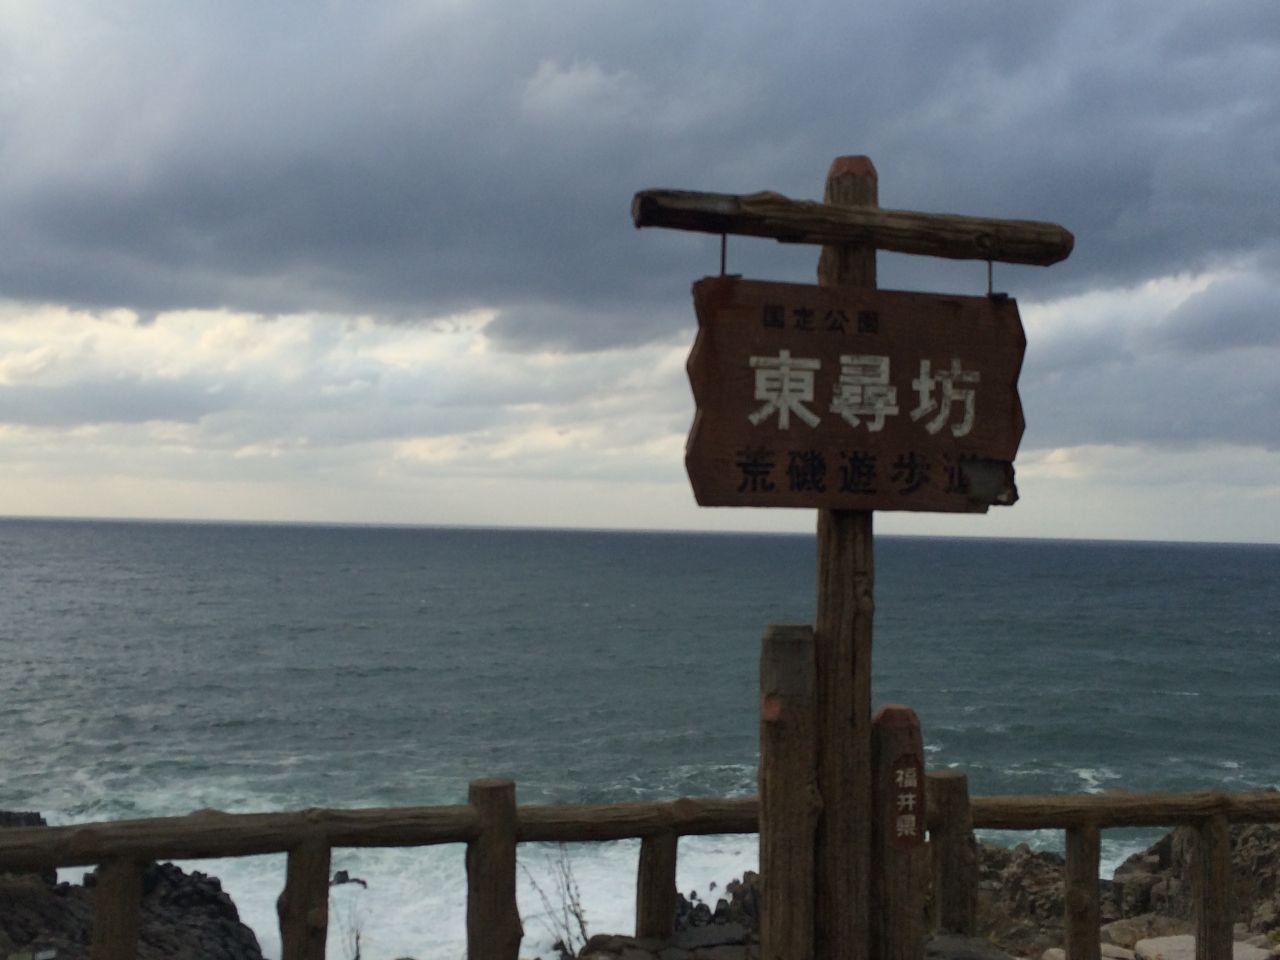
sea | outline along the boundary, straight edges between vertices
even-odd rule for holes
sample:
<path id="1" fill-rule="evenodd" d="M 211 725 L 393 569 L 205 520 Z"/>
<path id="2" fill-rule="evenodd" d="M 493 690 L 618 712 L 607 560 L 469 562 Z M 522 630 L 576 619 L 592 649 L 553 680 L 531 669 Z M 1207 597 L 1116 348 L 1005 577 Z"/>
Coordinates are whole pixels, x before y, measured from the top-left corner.
<path id="1" fill-rule="evenodd" d="M 183 814 L 205 807 L 236 812 L 462 803 L 472 778 L 511 777 L 521 803 L 591 803 L 755 793 L 759 642 L 766 624 L 812 622 L 815 600 L 815 539 L 796 535 L 118 522 L 0 519 L 0 809 L 41 811 L 53 825 Z M 912 705 L 921 719 L 929 767 L 965 769 L 974 795 L 1129 790 L 1257 789 L 1280 785 L 1280 546 L 877 537 L 873 700 Z M 365 881 L 333 887 L 329 955 L 334 958 L 456 960 L 464 956 L 465 876 L 461 845 L 412 849 L 334 851 L 333 868 Z M 521 846 L 519 901 L 526 931 L 521 956 L 549 956 L 561 920 L 556 881 L 570 872 L 590 933 L 632 931 L 638 842 Z M 270 958 L 280 956 L 274 904 L 285 880 L 283 855 L 181 863 L 219 877 Z M 757 865 L 753 835 L 682 839 L 677 885 L 713 903 L 726 882 Z M 1104 875 L 1161 831 L 1105 831 Z M 997 842 L 1061 850 L 1060 832 L 990 833 Z"/>

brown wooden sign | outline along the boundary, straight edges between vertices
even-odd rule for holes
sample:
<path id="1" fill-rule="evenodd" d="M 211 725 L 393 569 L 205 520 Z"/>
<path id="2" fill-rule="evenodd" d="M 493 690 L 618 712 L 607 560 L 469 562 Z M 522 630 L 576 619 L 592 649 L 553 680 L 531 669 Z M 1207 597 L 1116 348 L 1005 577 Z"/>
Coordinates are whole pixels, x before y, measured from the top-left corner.
<path id="1" fill-rule="evenodd" d="M 699 330 L 687 367 L 698 411 L 686 450 L 686 466 L 698 504 L 706 506 L 762 506 L 984 513 L 989 505 L 1016 501 L 1012 464 L 1025 425 L 1016 388 L 1026 342 L 1014 300 L 1000 297 L 973 297 L 751 281 L 727 275 L 703 279 L 693 285 Z"/>
<path id="2" fill-rule="evenodd" d="M 923 842 L 925 830 L 925 780 L 923 763 L 919 755 L 905 754 L 895 759 L 889 770 L 891 802 L 888 806 L 888 821 L 883 827 L 890 843 L 900 849 L 910 849 Z"/>

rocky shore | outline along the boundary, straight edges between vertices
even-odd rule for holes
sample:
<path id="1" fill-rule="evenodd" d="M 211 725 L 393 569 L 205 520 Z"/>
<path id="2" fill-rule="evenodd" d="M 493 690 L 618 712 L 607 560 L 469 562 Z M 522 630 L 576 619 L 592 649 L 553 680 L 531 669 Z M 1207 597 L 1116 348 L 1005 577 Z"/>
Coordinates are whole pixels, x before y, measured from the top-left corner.
<path id="1" fill-rule="evenodd" d="M 1023 843 L 1011 849 L 979 842 L 978 928 L 974 937 L 937 936 L 925 946 L 929 960 L 1006 960 L 1011 957 L 1033 960 L 1063 960 L 1063 856 L 1054 853 L 1036 852 Z M 1180 828 L 1126 861 L 1101 886 L 1104 957 L 1113 960 L 1177 960 L 1194 957 L 1190 871 L 1193 833 Z M 752 872 L 726 886 L 722 894 L 680 896 L 676 933 L 670 942 L 642 941 L 620 936 L 594 936 L 577 955 L 582 960 L 753 960 L 758 956 L 758 878 Z M 1280 960 L 1280 826 L 1252 825 L 1232 829 L 1233 873 L 1237 911 L 1235 960 L 1273 960 Z"/>
<path id="2" fill-rule="evenodd" d="M 144 873 L 141 924 L 137 957 L 143 960 L 262 960 L 263 955 L 253 931 L 241 922 L 233 901 L 221 888 L 219 880 L 196 871 L 189 874 L 170 863 L 152 863 Z M 0 960 L 90 960 L 96 872 L 86 873 L 81 884 L 58 883 L 56 874 L 0 874 Z M 0 827 L 43 825 L 44 820 L 37 814 L 0 812 Z"/>
<path id="3" fill-rule="evenodd" d="M 1046 949 L 1063 945 L 1063 858 L 1057 854 L 1032 852 L 1025 844 L 1009 849 L 985 843 L 980 846 L 979 933 L 1018 956 L 1039 958 Z M 1102 942 L 1130 950 L 1143 939 L 1184 935 L 1192 933 L 1191 860 L 1195 834 L 1185 827 L 1171 832 L 1149 848 L 1128 858 L 1115 872 L 1113 880 L 1101 880 Z M 1237 941 L 1250 943 L 1270 952 L 1280 931 L 1280 825 L 1247 825 L 1232 828 L 1232 859 Z"/>
<path id="4" fill-rule="evenodd" d="M 935 936 L 926 947 L 929 960 L 1003 960 L 1008 957 L 1059 960 L 1063 939 L 1063 858 L 1057 854 L 978 843 L 979 881 L 976 938 Z M 1177 960 L 1191 950 L 1192 910 L 1190 874 L 1194 834 L 1180 828 L 1124 862 L 1111 880 L 1101 881 L 1104 956 L 1110 960 Z M 263 960 L 257 940 L 216 878 L 185 872 L 171 864 L 151 864 L 145 873 L 139 960 Z M 679 896 L 675 936 L 670 941 L 648 941 L 620 935 L 595 935 L 576 953 L 580 960 L 752 960 L 758 956 L 759 887 L 757 875 L 750 872 L 722 888 Z M 92 929 L 94 872 L 80 884 L 58 883 L 54 874 L 0 875 L 0 960 L 88 960 Z M 1233 880 L 1236 905 L 1236 960 L 1280 960 L 1280 826 L 1254 825 L 1232 829 Z M 43 824 L 38 814 L 0 814 L 0 827 Z"/>

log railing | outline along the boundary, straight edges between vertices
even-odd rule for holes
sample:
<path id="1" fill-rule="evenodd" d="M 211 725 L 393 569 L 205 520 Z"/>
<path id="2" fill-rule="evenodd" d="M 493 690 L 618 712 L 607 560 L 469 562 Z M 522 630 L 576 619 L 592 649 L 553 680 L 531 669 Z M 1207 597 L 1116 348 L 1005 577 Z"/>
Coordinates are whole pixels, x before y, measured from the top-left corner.
<path id="1" fill-rule="evenodd" d="M 637 935 L 663 938 L 672 932 L 676 901 L 676 847 L 679 836 L 758 832 L 758 806 L 756 797 L 583 805 L 517 805 L 512 781 L 485 779 L 472 782 L 467 805 L 347 810 L 319 809 L 263 814 L 231 814 L 206 809 L 186 816 L 49 827 L 17 827 L 0 830 L 0 873 L 98 865 L 92 960 L 132 960 L 136 956 L 144 865 L 151 860 L 199 859 L 287 853 L 286 884 L 278 902 L 283 960 L 322 960 L 325 954 L 331 848 L 408 847 L 466 842 L 468 960 L 515 960 L 520 939 L 520 921 L 515 902 L 517 843 L 545 841 L 584 842 L 639 838 L 641 843 L 637 898 Z"/>
<path id="2" fill-rule="evenodd" d="M 267 814 L 231 814 L 206 810 L 185 816 L 55 827 L 17 827 L 0 830 L 0 873 L 99 865 L 92 951 L 93 960 L 131 960 L 136 956 L 143 865 L 151 860 L 215 858 L 287 853 L 286 884 L 278 903 L 284 960 L 317 960 L 324 957 L 331 848 L 338 847 L 402 847 L 467 843 L 469 960 L 503 960 L 517 957 L 520 923 L 515 902 L 516 844 L 541 841 L 583 842 L 640 838 L 636 928 L 638 936 L 667 937 L 674 919 L 676 843 L 680 836 L 758 832 L 757 797 L 584 805 L 516 805 L 514 783 L 502 780 L 477 780 L 471 786 L 468 805 L 347 810 L 319 809 Z M 1066 829 L 1066 927 L 1068 960 L 1098 960 L 1098 865 L 1101 828 L 1190 825 L 1199 832 L 1195 879 L 1198 960 L 1230 960 L 1232 948 L 1229 824 L 1280 822 L 1280 792 L 1119 793 L 968 798 L 964 774 L 944 770 L 928 774 L 928 816 L 934 871 L 935 924 L 958 933 L 974 933 L 973 898 L 978 883 L 972 829 Z"/>
<path id="3" fill-rule="evenodd" d="M 934 846 L 935 893 L 942 901 L 936 908 L 946 927 L 960 933 L 974 933 L 972 890 L 976 892 L 977 880 L 971 835 L 957 828 L 967 817 L 973 828 L 1019 830 L 1054 828 L 1065 829 L 1064 926 L 1067 960 L 1100 960 L 1099 927 L 1100 904 L 1099 867 L 1102 828 L 1190 826 L 1198 837 L 1191 862 L 1197 960 L 1232 960 L 1234 908 L 1232 898 L 1230 824 L 1280 822 L 1280 791 L 1241 792 L 1135 793 L 1116 791 L 1101 794 L 979 797 L 966 802 L 963 773 L 929 774 L 929 824 Z"/>

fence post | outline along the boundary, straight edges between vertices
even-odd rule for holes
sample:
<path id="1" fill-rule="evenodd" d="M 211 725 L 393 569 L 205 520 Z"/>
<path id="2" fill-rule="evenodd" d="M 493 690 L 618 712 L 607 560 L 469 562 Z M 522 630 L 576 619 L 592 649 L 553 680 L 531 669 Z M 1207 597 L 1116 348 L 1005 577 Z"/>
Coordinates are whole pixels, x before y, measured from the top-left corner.
<path id="1" fill-rule="evenodd" d="M 818 784 L 822 801 L 814 847 L 814 949 L 817 960 L 868 960 L 870 943 L 869 911 L 871 770 L 870 745 L 872 626 L 874 606 L 874 552 L 872 511 L 818 510 L 817 604 L 815 613 L 816 713 Z M 824 202 L 848 206 L 878 207 L 878 176 L 868 156 L 847 156 L 834 159 L 824 185 Z M 823 246 L 816 271 L 819 286 L 875 288 L 876 284 L 876 252 L 873 246 Z"/>
<path id="2" fill-rule="evenodd" d="M 1065 949 L 1067 960 L 1100 960 L 1100 896 L 1099 892 L 1100 828 L 1095 824 L 1067 828 L 1066 847 L 1064 917 Z"/>
<path id="3" fill-rule="evenodd" d="M 924 952 L 924 904 L 925 852 L 922 845 L 925 829 L 925 783 L 922 742 L 918 717 L 910 707 L 899 705 L 883 705 L 872 718 L 872 858 L 871 893 L 872 957 L 878 960 L 922 960 Z"/>
<path id="4" fill-rule="evenodd" d="M 327 841 L 320 836 L 305 841 L 287 853 L 286 886 L 277 901 L 282 947 L 282 960 L 324 960 L 327 940 L 330 864 L 331 851 Z"/>
<path id="5" fill-rule="evenodd" d="M 933 871 L 933 910 L 935 924 L 939 930 L 966 936 L 976 936 L 976 898 L 978 886 L 978 860 L 973 828 L 966 773 L 958 770 L 929 771 L 926 775 L 926 789 Z"/>
<path id="6" fill-rule="evenodd" d="M 91 955 L 92 960 L 135 960 L 141 917 L 143 864 L 127 859 L 113 859 L 100 864 L 96 883 Z"/>
<path id="7" fill-rule="evenodd" d="M 515 784 L 512 780 L 484 778 L 472 781 L 469 787 L 469 802 L 479 817 L 479 837 L 467 844 L 466 865 L 468 884 L 467 920 L 468 960 L 518 960 L 518 952 L 523 933 L 516 898 L 516 849 L 518 830 Z"/>
<path id="8" fill-rule="evenodd" d="M 637 877 L 636 937 L 666 940 L 672 936 L 677 905 L 676 877 L 678 836 L 674 831 L 664 831 L 642 837 Z"/>
<path id="9" fill-rule="evenodd" d="M 820 803 L 817 786 L 814 693 L 814 630 L 808 625 L 773 625 L 769 625 L 763 634 L 760 663 L 760 761 L 759 768 L 760 910 L 761 957 L 766 960 L 812 960 L 814 953 L 814 841 Z"/>
<path id="10" fill-rule="evenodd" d="M 1231 960 L 1233 953 L 1233 920 L 1230 827 L 1225 815 L 1218 813 L 1196 826 L 1197 839 L 1192 873 L 1196 930 L 1196 960 Z"/>

